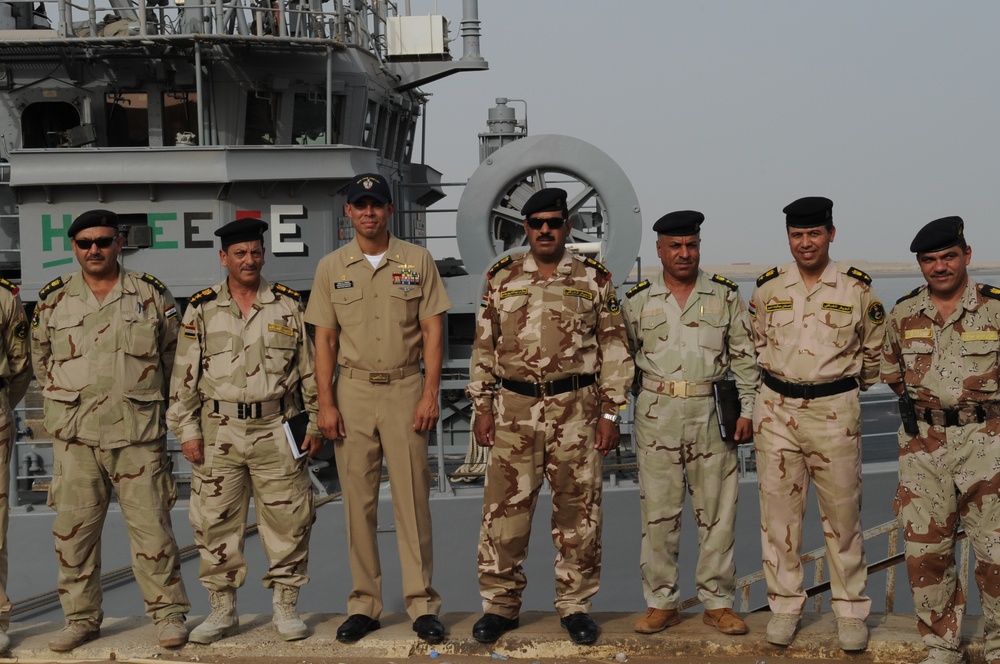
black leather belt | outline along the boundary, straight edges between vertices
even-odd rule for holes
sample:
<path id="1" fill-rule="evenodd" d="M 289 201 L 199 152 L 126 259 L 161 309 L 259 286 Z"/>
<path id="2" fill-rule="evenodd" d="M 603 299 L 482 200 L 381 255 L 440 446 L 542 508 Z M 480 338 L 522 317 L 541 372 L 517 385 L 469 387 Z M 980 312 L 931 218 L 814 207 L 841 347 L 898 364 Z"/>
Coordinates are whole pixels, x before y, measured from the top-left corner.
<path id="1" fill-rule="evenodd" d="M 557 395 L 590 386 L 596 382 L 595 374 L 576 375 L 561 379 L 540 383 L 530 383 L 501 378 L 497 379 L 499 387 L 503 388 L 521 395 L 538 398 Z"/>
<path id="2" fill-rule="evenodd" d="M 845 378 L 826 383 L 812 384 L 790 383 L 776 378 L 767 372 L 763 371 L 763 381 L 769 388 L 785 397 L 803 399 L 807 400 L 831 396 L 849 391 L 858 387 L 857 379 L 853 377 Z"/>
<path id="3" fill-rule="evenodd" d="M 936 425 L 946 427 L 962 426 L 967 424 L 982 423 L 989 419 L 1000 417 L 1000 404 L 992 403 L 978 404 L 971 406 L 948 409 L 937 409 L 919 406 L 914 407 L 918 418 L 931 425 Z"/>

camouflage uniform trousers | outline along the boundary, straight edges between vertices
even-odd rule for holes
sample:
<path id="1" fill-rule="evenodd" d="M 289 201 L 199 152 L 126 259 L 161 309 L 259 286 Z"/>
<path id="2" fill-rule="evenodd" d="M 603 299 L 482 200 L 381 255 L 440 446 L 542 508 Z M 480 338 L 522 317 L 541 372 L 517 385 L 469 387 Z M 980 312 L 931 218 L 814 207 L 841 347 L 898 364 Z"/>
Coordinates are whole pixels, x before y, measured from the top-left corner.
<path id="1" fill-rule="evenodd" d="M 413 416 L 423 391 L 423 376 L 419 373 L 384 384 L 373 384 L 364 379 L 351 378 L 342 372 L 336 382 L 336 395 L 346 431 L 345 439 L 335 441 L 335 458 L 343 491 L 352 587 L 347 606 L 348 613 L 378 618 L 383 608 L 381 567 L 377 537 L 377 510 L 384 458 L 387 467 L 397 532 L 397 546 L 400 560 L 405 608 L 411 619 L 440 612 L 441 597 L 432 586 L 433 558 L 432 522 L 429 503 L 430 473 L 427 457 L 428 434 L 413 431 Z"/>
<path id="2" fill-rule="evenodd" d="M 0 629 L 6 632 L 9 626 L 12 603 L 6 591 L 8 578 L 8 555 L 7 534 L 9 523 L 9 482 L 4 482 L 5 486 L 0 487 Z M 3 388 L 0 392 L 0 477 L 10 478 L 10 461 L 15 435 L 14 420 L 10 405 L 8 401 L 7 390 Z"/>
<path id="3" fill-rule="evenodd" d="M 699 550 L 696 579 L 699 597 L 706 609 L 732 608 L 737 580 L 734 559 L 734 538 L 739 484 L 737 446 L 721 439 L 713 397 L 675 398 L 643 389 L 637 398 L 635 422 L 638 455 L 642 533 L 640 567 L 647 606 L 660 609 L 676 609 L 680 599 L 678 585 L 679 573 L 678 560 L 682 513 L 685 500 L 685 486 L 690 496 L 698 528 Z"/>
<path id="4" fill-rule="evenodd" d="M 86 620 L 98 626 L 103 618 L 100 577 L 101 537 L 112 488 L 117 496 L 130 541 L 133 571 L 149 617 L 156 622 L 171 616 L 184 616 L 190 609 L 182 578 L 178 548 L 172 529 L 170 510 L 176 502 L 177 490 L 165 449 L 165 439 L 105 450 L 76 441 L 53 441 L 54 464 L 48 504 L 57 512 L 53 528 L 56 554 L 59 562 L 58 589 L 66 620 Z"/>
<path id="5" fill-rule="evenodd" d="M 200 554 L 199 578 L 205 588 L 214 591 L 239 588 L 244 584 L 247 572 L 244 550 L 250 498 L 252 487 L 260 537 L 269 565 L 262 584 L 269 589 L 276 583 L 299 588 L 307 583 L 308 548 L 314 516 L 314 499 L 305 458 L 294 459 L 283 428 L 283 416 L 278 414 L 259 419 L 240 419 L 216 414 L 206 405 L 202 410 L 202 430 L 204 438 L 204 463 L 192 466 L 193 470 L 189 517 Z"/>
<path id="6" fill-rule="evenodd" d="M 827 554 L 826 562 L 831 584 L 831 606 L 837 617 L 867 618 L 872 601 L 865 595 L 867 576 L 860 516 L 861 496 L 860 404 L 857 390 L 809 401 L 784 397 L 763 385 L 755 403 L 753 418 L 761 513 L 763 567 L 767 583 L 770 609 L 775 613 L 801 613 L 806 600 L 801 562 L 802 528 L 810 479 L 815 485 Z"/>
<path id="7" fill-rule="evenodd" d="M 987 662 L 1000 659 L 1000 449 L 997 445 L 997 436 L 1000 432 L 1000 419 L 990 419 L 986 423 L 944 428 L 920 423 L 920 436 L 911 437 L 899 429 L 899 484 L 894 507 L 904 526 L 904 552 L 919 630 L 927 647 L 957 650 L 961 642 L 966 599 L 961 580 L 956 577 L 955 552 L 955 534 L 960 521 L 970 541 L 976 557 L 975 576 L 985 617 L 985 653 Z"/>
<path id="8" fill-rule="evenodd" d="M 555 564 L 556 610 L 561 617 L 590 610 L 590 598 L 598 591 L 601 567 L 602 487 L 602 456 L 594 447 L 597 422 L 600 412 L 596 389 L 591 387 L 539 400 L 500 389 L 494 400 L 495 438 L 486 473 L 483 514 L 478 559 L 480 590 L 485 611 L 513 619 L 519 614 L 526 578 L 522 565 L 527 555 L 532 518 L 543 478 L 548 480 L 552 493 L 553 510 L 551 524 L 553 542 L 557 550 Z"/>

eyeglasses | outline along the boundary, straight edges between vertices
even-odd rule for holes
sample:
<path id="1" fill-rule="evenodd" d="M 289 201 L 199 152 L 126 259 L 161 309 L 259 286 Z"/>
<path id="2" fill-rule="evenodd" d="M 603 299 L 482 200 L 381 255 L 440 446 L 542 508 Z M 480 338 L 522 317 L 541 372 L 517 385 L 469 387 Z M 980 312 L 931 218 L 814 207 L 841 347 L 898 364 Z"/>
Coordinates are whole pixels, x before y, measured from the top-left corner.
<path id="1" fill-rule="evenodd" d="M 547 224 L 551 230 L 555 230 L 562 227 L 566 220 L 563 218 L 527 218 L 526 220 L 528 227 L 534 230 L 541 230 L 543 226 Z"/>
<path id="2" fill-rule="evenodd" d="M 105 249 L 110 248 L 117 238 L 117 236 L 104 236 L 94 239 L 84 238 L 74 239 L 76 246 L 85 251 L 90 250 L 92 246 L 96 244 L 98 248 Z"/>

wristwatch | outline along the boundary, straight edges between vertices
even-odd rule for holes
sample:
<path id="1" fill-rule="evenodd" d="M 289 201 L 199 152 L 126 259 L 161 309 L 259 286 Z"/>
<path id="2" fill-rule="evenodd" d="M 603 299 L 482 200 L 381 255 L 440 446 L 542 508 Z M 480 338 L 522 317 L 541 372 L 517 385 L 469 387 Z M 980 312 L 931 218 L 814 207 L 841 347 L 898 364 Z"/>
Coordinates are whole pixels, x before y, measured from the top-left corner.
<path id="1" fill-rule="evenodd" d="M 616 425 L 620 424 L 621 420 L 621 416 L 616 413 L 603 413 L 601 417 L 605 419 L 610 421 Z"/>

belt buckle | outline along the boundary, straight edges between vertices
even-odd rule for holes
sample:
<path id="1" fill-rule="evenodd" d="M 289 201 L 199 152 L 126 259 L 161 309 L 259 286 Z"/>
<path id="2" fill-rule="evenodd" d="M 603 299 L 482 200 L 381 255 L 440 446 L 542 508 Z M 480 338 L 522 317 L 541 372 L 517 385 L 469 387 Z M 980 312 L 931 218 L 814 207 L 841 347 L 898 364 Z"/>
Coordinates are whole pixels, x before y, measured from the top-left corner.
<path id="1" fill-rule="evenodd" d="M 956 409 L 943 410 L 944 416 L 944 426 L 949 427 L 961 426 L 960 417 L 960 410 Z"/>
<path id="2" fill-rule="evenodd" d="M 801 384 L 802 392 L 802 399 L 807 400 L 811 400 L 816 398 L 815 394 L 816 392 L 816 386 L 812 384 Z"/>
<path id="3" fill-rule="evenodd" d="M 688 385 L 687 381 L 672 381 L 669 383 L 670 389 L 670 396 L 682 398 L 688 397 L 687 390 Z"/>
<path id="4" fill-rule="evenodd" d="M 390 376 L 388 372 L 370 372 L 368 378 L 369 382 L 373 384 L 388 384 L 390 381 Z"/>
<path id="5" fill-rule="evenodd" d="M 237 418 L 241 420 L 248 419 L 250 416 L 249 411 L 249 407 L 251 404 L 244 403 L 239 401 L 236 405 L 237 414 Z"/>
<path id="6" fill-rule="evenodd" d="M 548 383 L 543 382 L 537 384 L 539 395 L 542 398 L 548 397 L 550 395 L 548 393 L 549 391 L 547 387 Z"/>

